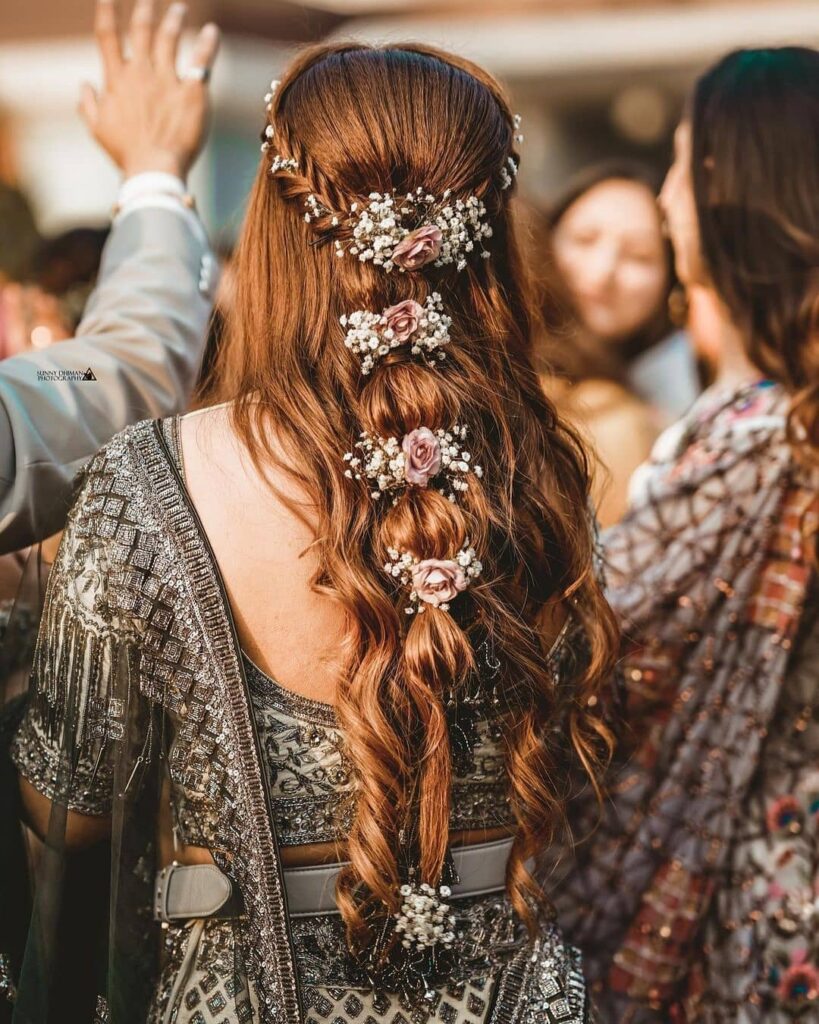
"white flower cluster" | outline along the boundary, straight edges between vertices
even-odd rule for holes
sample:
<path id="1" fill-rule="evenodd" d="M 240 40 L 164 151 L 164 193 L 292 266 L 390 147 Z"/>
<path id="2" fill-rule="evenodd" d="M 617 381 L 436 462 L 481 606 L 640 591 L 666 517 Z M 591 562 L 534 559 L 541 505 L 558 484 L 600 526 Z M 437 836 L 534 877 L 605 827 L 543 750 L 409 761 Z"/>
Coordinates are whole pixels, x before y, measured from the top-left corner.
<path id="1" fill-rule="evenodd" d="M 401 945 L 406 948 L 414 946 L 421 948 L 434 946 L 440 944 L 448 948 L 455 941 L 455 917 L 450 911 L 450 906 L 439 897 L 450 897 L 451 889 L 447 886 L 442 886 L 437 890 L 423 882 L 420 886 L 405 884 L 401 886 L 400 893 L 404 899 L 400 911 L 394 915 L 396 931 L 403 934 Z"/>
<path id="2" fill-rule="evenodd" d="M 299 169 L 298 162 L 293 158 L 285 158 L 276 153 L 271 163 L 270 173 L 274 174 L 281 170 L 296 173 Z"/>
<path id="3" fill-rule="evenodd" d="M 360 439 L 354 447 L 361 453 L 347 452 L 343 460 L 349 464 L 344 476 L 352 479 L 361 480 L 362 476 L 375 483 L 376 487 L 371 492 L 372 498 L 377 499 L 381 494 L 402 484 L 404 480 L 405 457 L 400 440 L 394 437 L 386 438 L 371 435 L 366 431 L 361 433 Z"/>
<path id="4" fill-rule="evenodd" d="M 385 572 L 404 586 L 412 584 L 412 569 L 421 562 L 410 552 L 401 552 L 397 549 L 392 547 L 387 549 L 390 561 L 386 562 L 383 567 Z"/>
<path id="5" fill-rule="evenodd" d="M 407 615 L 424 612 L 427 603 L 432 604 L 442 611 L 449 611 L 451 600 L 481 574 L 483 567 L 474 548 L 468 543 L 459 551 L 454 560 L 419 559 L 410 552 L 401 552 L 395 548 L 388 548 L 387 552 L 390 560 L 383 565 L 384 571 L 403 586 L 411 587 L 408 606 L 404 609 Z"/>
<path id="6" fill-rule="evenodd" d="M 307 211 L 304 215 L 304 221 L 309 223 L 313 220 L 329 214 L 330 212 L 327 207 L 322 204 L 315 194 L 311 193 L 305 198 L 305 204 Z M 339 222 L 337 217 L 333 216 L 332 221 L 333 226 L 337 226 Z"/>
<path id="7" fill-rule="evenodd" d="M 448 432 L 442 429 L 436 430 L 436 436 L 439 440 L 441 455 L 442 472 L 446 475 L 452 491 L 447 495 L 443 489 L 439 492 L 448 497 L 450 501 L 455 502 L 456 496 L 455 492 L 463 492 L 468 490 L 469 486 L 466 476 L 471 472 L 480 480 L 483 476 L 483 470 L 481 466 L 473 463 L 471 453 L 463 448 L 463 443 L 466 439 L 468 431 L 466 426 L 454 424 Z"/>
<path id="8" fill-rule="evenodd" d="M 519 165 L 514 158 L 510 154 L 506 159 L 500 170 L 501 188 L 505 190 L 511 187 L 518 174 L 519 169 Z M 525 137 L 519 131 L 522 119 L 520 114 L 513 115 L 513 124 L 515 132 L 513 137 L 516 144 L 522 143 Z"/>
<path id="9" fill-rule="evenodd" d="M 275 79 L 274 78 L 271 82 L 269 91 L 265 95 L 265 109 L 268 116 L 272 109 L 274 95 L 281 81 Z M 271 124 L 267 124 L 264 134 L 265 138 L 260 147 L 262 152 L 266 152 L 270 148 L 275 132 L 274 128 Z M 278 157 L 275 159 L 282 159 Z"/>
<path id="10" fill-rule="evenodd" d="M 346 329 L 345 346 L 361 358 L 361 374 L 368 375 L 378 360 L 403 344 L 409 342 L 411 353 L 415 356 L 423 354 L 441 360 L 446 357 L 442 347 L 450 342 L 449 329 L 453 320 L 445 314 L 441 296 L 438 292 L 432 292 L 425 300 L 422 313 L 418 319 L 417 325 L 408 338 L 404 338 L 394 330 L 388 317 L 383 313 L 360 310 L 341 317 L 340 322 Z"/>
<path id="11" fill-rule="evenodd" d="M 467 434 L 467 427 L 456 424 L 448 431 L 440 428 L 433 432 L 423 428 L 400 439 L 393 437 L 385 438 L 363 431 L 355 445 L 356 451 L 345 453 L 344 460 L 348 465 L 345 474 L 346 478 L 360 480 L 365 478 L 372 484 L 371 497 L 377 500 L 384 492 L 395 491 L 411 484 L 426 486 L 426 482 L 441 475 L 445 476 L 448 487 L 439 488 L 439 492 L 454 503 L 458 493 L 469 489 L 467 475 L 472 472 L 479 480 L 483 475 L 482 467 L 472 463 L 472 454 L 463 447 Z M 431 464 L 427 453 L 427 464 L 419 468 L 416 464 L 416 453 L 413 438 L 422 431 L 437 444 L 437 459 Z M 396 503 L 400 495 L 394 495 L 392 504 Z"/>
<path id="12" fill-rule="evenodd" d="M 464 570 L 466 575 L 470 580 L 478 577 L 481 573 L 483 568 L 482 564 L 477 558 L 475 549 L 470 546 L 464 546 L 455 558 L 459 566 Z"/>
<path id="13" fill-rule="evenodd" d="M 500 174 L 501 178 L 501 188 L 505 190 L 511 187 L 518 173 L 518 166 L 513 157 L 507 157 L 506 165 L 502 166 Z"/>
<path id="14" fill-rule="evenodd" d="M 482 242 L 493 235 L 492 227 L 485 221 L 487 212 L 484 203 L 476 196 L 453 200 L 448 188 L 440 199 L 418 187 L 415 192 L 399 198 L 395 193 L 370 193 L 366 204 L 361 208 L 358 203 L 351 204 L 349 222 L 354 223 L 352 240 L 344 242 L 336 238 L 335 247 L 338 257 L 348 253 L 357 257 L 362 262 L 371 262 L 389 272 L 396 268 L 402 271 L 419 268 L 403 266 L 393 258 L 395 251 L 409 236 L 425 229 L 437 229 L 440 233 L 435 257 L 426 261 L 437 267 L 454 264 L 460 272 L 467 266 L 467 257 L 477 250 L 484 259 L 491 255 Z"/>
<path id="15" fill-rule="evenodd" d="M 280 84 L 280 80 L 275 79 L 271 81 L 269 90 L 265 95 L 264 99 L 266 106 L 265 108 L 267 113 L 271 112 L 274 97 Z"/>

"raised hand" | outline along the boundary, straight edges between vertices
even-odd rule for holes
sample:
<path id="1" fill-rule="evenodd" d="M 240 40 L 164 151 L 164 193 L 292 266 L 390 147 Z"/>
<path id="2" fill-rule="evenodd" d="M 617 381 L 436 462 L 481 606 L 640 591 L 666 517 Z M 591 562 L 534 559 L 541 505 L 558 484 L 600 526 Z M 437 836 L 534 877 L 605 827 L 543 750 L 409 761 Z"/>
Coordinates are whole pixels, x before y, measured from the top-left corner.
<path id="1" fill-rule="evenodd" d="M 157 27 L 154 0 L 136 0 L 128 29 L 131 59 L 125 59 L 118 30 L 116 0 L 96 0 L 95 33 L 104 69 L 104 87 L 98 95 L 88 83 L 83 85 L 79 109 L 95 138 L 128 177 L 144 171 L 165 171 L 184 178 L 199 152 L 205 137 L 209 108 L 208 81 L 219 43 L 219 31 L 214 24 L 204 25 L 197 38 L 190 68 L 180 76 L 176 70 L 178 48 L 186 11 L 185 3 L 171 3 Z"/>

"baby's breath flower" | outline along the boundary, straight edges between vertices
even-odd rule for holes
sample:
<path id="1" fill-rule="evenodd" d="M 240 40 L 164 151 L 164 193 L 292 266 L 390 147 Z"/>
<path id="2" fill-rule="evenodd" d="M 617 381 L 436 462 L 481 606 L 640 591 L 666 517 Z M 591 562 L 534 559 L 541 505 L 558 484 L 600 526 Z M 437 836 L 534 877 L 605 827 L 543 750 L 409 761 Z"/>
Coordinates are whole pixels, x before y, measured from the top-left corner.
<path id="1" fill-rule="evenodd" d="M 389 273 L 396 268 L 402 272 L 420 269 L 429 264 L 436 267 L 454 264 L 459 271 L 467 266 L 466 254 L 472 253 L 478 247 L 485 259 L 489 254 L 483 243 L 493 235 L 491 227 L 486 221 L 487 209 L 478 197 L 472 196 L 452 202 L 450 189 L 440 199 L 419 187 L 415 192 L 400 198 L 394 193 L 371 192 L 361 210 L 356 202 L 351 205 L 347 223 L 351 230 L 352 238 L 335 246 L 338 251 L 346 252 L 364 262 L 371 262 Z"/>
<path id="2" fill-rule="evenodd" d="M 409 603 L 405 608 L 405 614 L 423 613 L 428 604 L 442 611 L 449 611 L 451 601 L 467 588 L 481 574 L 483 567 L 476 555 L 475 549 L 467 543 L 452 559 L 419 559 L 410 552 L 400 552 L 394 548 L 388 548 L 389 561 L 384 565 L 385 572 L 403 586 L 410 588 Z"/>
<path id="3" fill-rule="evenodd" d="M 443 349 L 450 341 L 449 329 L 451 325 L 451 318 L 444 313 L 440 293 L 434 292 L 428 295 L 423 305 L 409 301 L 389 308 L 379 313 L 363 310 L 357 310 L 340 318 L 341 325 L 346 328 L 345 346 L 361 358 L 361 372 L 365 375 L 370 373 L 378 360 L 403 344 L 409 345 L 412 355 L 425 357 L 429 365 L 446 357 Z"/>
<path id="4" fill-rule="evenodd" d="M 440 493 L 454 503 L 458 495 L 468 490 L 470 473 L 480 479 L 483 474 L 482 467 L 474 464 L 470 452 L 463 447 L 468 428 L 455 423 L 449 430 L 439 429 L 434 431 L 421 427 L 402 438 L 393 437 L 385 438 L 362 431 L 352 451 L 343 455 L 346 463 L 345 476 L 350 479 L 366 480 L 370 486 L 370 494 L 375 499 L 388 492 L 393 493 L 392 504 L 396 503 L 402 490 L 408 486 L 426 487 L 432 480 L 441 480 Z"/>

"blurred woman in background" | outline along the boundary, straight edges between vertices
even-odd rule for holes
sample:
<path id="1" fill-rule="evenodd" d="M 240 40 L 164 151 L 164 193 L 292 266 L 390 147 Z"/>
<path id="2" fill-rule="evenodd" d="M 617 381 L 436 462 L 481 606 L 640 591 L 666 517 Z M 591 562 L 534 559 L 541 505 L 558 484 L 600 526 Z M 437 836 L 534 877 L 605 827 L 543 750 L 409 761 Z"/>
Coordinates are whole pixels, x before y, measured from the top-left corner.
<path id="1" fill-rule="evenodd" d="M 633 393 L 657 410 L 668 423 L 688 410 L 699 390 L 694 358 L 683 336 L 674 332 L 668 305 L 675 285 L 670 248 L 665 239 L 661 216 L 656 200 L 656 183 L 652 171 L 638 163 L 612 162 L 591 167 L 579 175 L 549 212 L 557 267 L 565 282 L 585 334 L 584 347 L 597 352 L 600 367 L 620 376 Z"/>
<path id="2" fill-rule="evenodd" d="M 625 520 L 604 538 L 610 569 L 610 597 L 629 642 L 625 667 L 633 745 L 610 787 L 609 811 L 561 901 L 572 936 L 584 950 L 590 975 L 609 995 L 610 1019 L 625 1022 L 703 1021 L 712 1024 L 778 1024 L 819 1019 L 819 599 L 816 540 L 819 507 L 819 52 L 794 47 L 732 53 L 701 77 L 676 137 L 675 160 L 661 194 L 682 281 L 699 289 L 717 363 L 715 382 L 682 420 L 659 438 L 650 461 L 635 478 L 633 504 Z"/>
<path id="3" fill-rule="evenodd" d="M 557 379 L 547 387 L 566 415 L 584 431 L 602 467 L 595 480 L 599 519 L 604 527 L 618 521 L 626 509 L 628 483 L 634 470 L 645 460 L 661 427 L 683 413 L 699 392 L 695 361 L 684 334 L 674 333 L 669 317 L 669 299 L 674 282 L 669 248 L 664 238 L 650 171 L 637 163 L 608 163 L 588 169 L 577 178 L 549 214 L 555 267 L 574 313 L 577 328 L 570 340 L 553 334 L 545 355 Z"/>

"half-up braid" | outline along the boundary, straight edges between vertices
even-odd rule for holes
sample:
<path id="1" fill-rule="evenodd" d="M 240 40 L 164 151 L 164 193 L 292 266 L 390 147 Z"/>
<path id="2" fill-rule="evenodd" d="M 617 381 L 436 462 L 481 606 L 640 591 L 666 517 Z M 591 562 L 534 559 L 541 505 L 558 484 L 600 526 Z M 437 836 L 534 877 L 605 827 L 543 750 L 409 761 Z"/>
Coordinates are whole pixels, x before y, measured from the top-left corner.
<path id="1" fill-rule="evenodd" d="M 269 436 L 288 453 L 282 468 L 295 476 L 318 510 L 316 587 L 339 601 L 347 613 L 346 672 L 337 690 L 337 714 L 357 779 L 355 820 L 346 844 L 351 867 L 340 878 L 337 897 L 353 945 L 360 948 L 370 939 L 373 916 L 397 910 L 404 831 L 415 820 L 419 881 L 438 884 L 448 848 L 452 761 L 446 709 L 477 671 L 475 650 L 489 637 L 499 665 L 495 688 L 507 749 L 510 795 L 518 826 L 508 874 L 509 896 L 530 927 L 543 896 L 524 862 L 549 840 L 562 813 L 567 771 L 551 743 L 557 725 L 568 730 L 575 759 L 594 776 L 608 736 L 592 707 L 614 657 L 617 633 L 593 570 L 593 534 L 588 519 L 588 467 L 576 436 L 560 421 L 541 389 L 530 359 L 536 307 L 512 228 L 510 168 L 516 171 L 515 122 L 497 82 L 472 64 L 428 48 L 345 45 L 309 49 L 292 65 L 269 108 L 270 142 L 261 163 L 238 252 L 236 308 L 211 376 L 197 397 L 200 406 L 233 399 L 234 426 L 260 469 L 277 458 Z M 434 196 L 445 230 L 452 207 L 473 213 L 476 244 L 468 248 L 469 232 L 421 266 L 377 265 L 378 248 L 356 252 L 355 218 L 371 197 Z M 419 315 L 437 294 L 450 321 L 444 357 L 434 360 L 413 353 L 409 345 L 384 346 L 370 373 L 344 341 L 350 315 L 364 312 L 367 324 L 405 302 Z M 431 443 L 458 424 L 467 430 L 454 441 L 461 482 L 450 496 L 439 483 L 447 471 L 443 463 L 428 479 L 409 481 L 400 458 L 388 472 L 350 459 L 360 436 L 395 447 L 418 431 Z M 589 655 L 575 677 L 557 689 L 545 655 L 555 630 L 544 626 L 544 609 L 555 623 L 571 613 L 583 624 Z M 454 599 L 442 603 L 419 594 L 413 566 L 444 562 L 458 582 Z M 273 152 L 297 165 L 270 174 Z M 396 559 L 407 558 L 407 576 L 386 571 Z"/>

